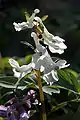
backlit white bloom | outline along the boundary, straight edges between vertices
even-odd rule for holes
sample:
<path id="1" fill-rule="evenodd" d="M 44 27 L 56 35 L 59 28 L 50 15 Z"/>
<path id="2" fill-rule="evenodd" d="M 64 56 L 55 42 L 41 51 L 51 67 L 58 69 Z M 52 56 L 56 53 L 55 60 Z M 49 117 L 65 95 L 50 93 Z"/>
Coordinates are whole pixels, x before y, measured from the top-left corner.
<path id="1" fill-rule="evenodd" d="M 33 28 L 33 27 L 35 23 L 36 22 L 33 22 L 34 19 L 36 14 L 40 12 L 40 10 L 39 9 L 35 9 L 34 12 L 35 13 L 32 13 L 31 17 L 26 21 L 28 22 L 16 23 L 14 22 L 13 24 L 15 28 L 16 31 L 20 31 L 25 29 L 28 28 Z"/>
<path id="2" fill-rule="evenodd" d="M 65 51 L 63 50 L 67 48 L 67 46 L 62 42 L 66 41 L 58 36 L 55 36 L 48 32 L 48 31 L 44 25 L 42 21 L 39 17 L 35 17 L 34 20 L 35 19 L 37 24 L 37 22 L 41 24 L 42 24 L 43 28 L 44 26 L 44 31 L 42 35 L 42 37 L 44 40 L 44 44 L 48 45 L 49 49 L 52 53 L 57 53 L 61 54 Z"/>
<path id="3" fill-rule="evenodd" d="M 65 60 L 58 60 L 60 61 L 56 62 L 56 66 L 60 68 L 59 69 L 65 68 L 69 66 L 71 64 L 67 64 L 66 66 L 67 61 Z"/>
<path id="4" fill-rule="evenodd" d="M 40 68 L 40 71 L 44 73 L 43 78 L 46 82 L 52 84 L 53 82 L 58 81 L 58 77 L 57 74 L 56 69 L 59 69 L 64 68 L 70 66 L 68 65 L 70 64 L 66 65 L 66 61 L 65 60 L 61 60 L 57 62 L 53 62 L 53 61 L 49 54 L 48 53 L 47 49 L 40 44 L 37 36 L 36 33 L 32 32 L 31 35 L 33 38 L 35 42 L 36 46 L 36 53 L 33 55 L 32 60 L 32 65 L 33 69 L 39 70 Z"/>
<path id="5" fill-rule="evenodd" d="M 14 22 L 13 24 L 14 26 L 16 31 L 20 31 L 26 29 L 28 27 L 27 22 L 18 23 Z"/>
<path id="6" fill-rule="evenodd" d="M 14 76 L 18 78 L 19 78 L 21 74 L 21 78 L 22 77 L 31 72 L 32 68 L 32 67 L 31 63 L 27 65 L 25 65 L 19 66 L 18 62 L 11 58 L 9 60 L 10 65 L 13 67 Z"/>

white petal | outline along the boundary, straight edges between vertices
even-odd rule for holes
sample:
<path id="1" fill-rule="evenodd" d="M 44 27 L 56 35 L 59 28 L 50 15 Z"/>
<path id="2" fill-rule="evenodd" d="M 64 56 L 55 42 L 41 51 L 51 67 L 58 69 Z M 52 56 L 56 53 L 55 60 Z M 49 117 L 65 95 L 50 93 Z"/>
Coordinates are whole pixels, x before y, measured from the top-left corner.
<path id="1" fill-rule="evenodd" d="M 44 44 L 47 44 L 49 48 L 49 50 L 53 53 L 57 53 L 62 54 L 64 51 L 64 49 L 59 47 L 62 47 L 58 45 L 60 44 L 56 43 L 53 43 L 55 42 L 49 41 L 49 40 L 45 38 L 44 40 Z M 66 45 L 65 48 L 66 50 Z"/>
<path id="2" fill-rule="evenodd" d="M 63 42 L 59 43 L 55 43 L 56 46 L 59 46 L 59 48 L 64 49 L 68 48 L 67 47 Z"/>
<path id="3" fill-rule="evenodd" d="M 53 80 L 54 82 L 52 75 L 50 74 L 47 75 L 47 74 L 43 76 L 43 79 L 48 83 L 46 84 L 51 84 L 52 83 L 53 85 Z"/>
<path id="4" fill-rule="evenodd" d="M 48 40 L 46 40 L 45 36 L 44 39 L 44 44 L 49 45 L 49 44 Z"/>
<path id="5" fill-rule="evenodd" d="M 60 68 L 58 69 L 64 68 L 69 66 L 71 64 L 64 65 L 68 62 L 65 60 L 60 60 L 55 64 Z"/>
<path id="6" fill-rule="evenodd" d="M 26 22 L 19 23 L 15 23 L 15 21 L 13 24 L 15 28 L 16 31 L 20 31 L 27 28 L 28 26 Z"/>
<path id="7" fill-rule="evenodd" d="M 33 21 L 36 15 L 36 14 L 40 12 L 39 9 L 35 9 L 34 12 L 33 14 L 32 12 L 32 14 L 28 21 L 27 22 L 28 28 L 33 28 L 34 24 Z"/>
<path id="8" fill-rule="evenodd" d="M 40 12 L 40 10 L 39 9 L 35 9 L 34 12 L 35 14 L 36 12 L 36 14 Z"/>
<path id="9" fill-rule="evenodd" d="M 60 60 L 56 63 L 58 67 L 59 66 L 62 66 L 66 64 L 68 62 L 65 60 Z"/>
<path id="10" fill-rule="evenodd" d="M 57 50 L 52 47 L 49 45 L 49 50 L 53 53 L 57 53 L 61 54 L 64 53 L 64 50 L 60 49 L 57 49 Z"/>
<path id="11" fill-rule="evenodd" d="M 56 71 L 52 70 L 51 73 L 52 73 L 52 77 L 53 77 L 55 81 L 59 81 L 57 80 L 59 79 Z"/>
<path id="12" fill-rule="evenodd" d="M 43 55 L 46 51 L 46 48 L 42 46 L 39 42 L 39 40 L 35 32 L 32 32 L 31 35 L 31 37 L 33 37 L 36 47 L 37 51 L 42 53 Z"/>
<path id="13" fill-rule="evenodd" d="M 64 42 L 65 40 L 59 37 L 60 36 L 55 36 L 53 39 L 60 42 Z"/>
<path id="14" fill-rule="evenodd" d="M 35 20 L 39 23 L 43 24 L 41 18 L 36 16 L 34 19 Z"/>
<path id="15" fill-rule="evenodd" d="M 65 68 L 71 65 L 69 64 L 63 66 L 60 68 Z"/>
<path id="16" fill-rule="evenodd" d="M 18 69 L 19 67 L 19 66 L 18 62 L 11 58 L 10 57 L 9 62 L 10 64 L 13 68 Z"/>
<path id="17" fill-rule="evenodd" d="M 41 61 L 38 61 L 38 60 L 40 56 L 38 53 L 37 53 L 33 55 L 32 60 L 32 68 L 38 70 L 39 70 L 41 65 Z"/>
<path id="18" fill-rule="evenodd" d="M 58 79 L 56 75 L 56 73 L 53 73 L 51 72 L 47 74 L 44 74 L 43 79 L 49 84 L 51 84 L 57 81 L 58 81 Z M 53 76 L 53 74 L 54 74 L 54 75 Z"/>
<path id="19" fill-rule="evenodd" d="M 33 26 L 38 26 L 40 24 L 38 22 L 34 21 L 33 22 Z"/>
<path id="20" fill-rule="evenodd" d="M 31 34 L 31 38 L 32 36 L 36 45 L 36 47 L 39 43 L 37 36 L 35 32 L 32 32 Z"/>
<path id="21" fill-rule="evenodd" d="M 45 69 L 44 66 L 41 65 L 40 70 L 42 72 L 44 72 Z"/>
<path id="22" fill-rule="evenodd" d="M 20 74 L 22 73 L 15 71 L 17 70 L 13 69 L 14 75 L 15 77 L 20 78 Z"/>
<path id="23" fill-rule="evenodd" d="M 28 72 L 29 70 L 29 73 L 32 69 L 32 64 L 31 63 L 27 65 L 22 65 L 18 70 L 18 71 L 23 72 Z"/>

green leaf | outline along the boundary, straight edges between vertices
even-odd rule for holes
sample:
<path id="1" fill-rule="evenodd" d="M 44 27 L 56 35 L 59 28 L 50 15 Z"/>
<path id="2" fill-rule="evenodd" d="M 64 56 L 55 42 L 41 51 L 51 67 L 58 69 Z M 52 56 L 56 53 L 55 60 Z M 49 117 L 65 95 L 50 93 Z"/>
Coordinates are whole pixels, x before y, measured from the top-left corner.
<path id="1" fill-rule="evenodd" d="M 8 92 L 7 92 L 1 96 L 0 95 L 0 100 L 7 96 L 8 95 L 12 94 L 14 92 L 12 91 Z"/>
<path id="2" fill-rule="evenodd" d="M 17 87 L 15 85 L 18 80 L 16 77 L 12 76 L 3 76 L 1 77 L 0 78 L 0 86 L 2 87 L 14 89 Z M 18 87 L 18 89 L 23 89 L 23 88 L 25 85 L 23 80 L 22 80 Z"/>
<path id="3" fill-rule="evenodd" d="M 60 93 L 60 90 L 56 88 L 49 88 L 49 86 L 44 86 L 42 87 L 43 91 L 44 92 L 50 95 L 52 95 L 52 93 Z"/>
<path id="4" fill-rule="evenodd" d="M 17 81 L 18 79 L 16 77 L 12 76 L 0 76 L 0 83 L 2 83 L 14 85 Z"/>
<path id="5" fill-rule="evenodd" d="M 67 102 L 63 102 L 59 104 L 56 105 L 58 106 L 53 106 L 51 111 L 53 112 L 67 105 Z"/>
<path id="6" fill-rule="evenodd" d="M 68 89 L 70 89 L 75 90 L 71 81 L 70 78 L 69 74 L 67 73 L 63 70 L 58 70 L 58 74 L 59 78 L 58 84 Z"/>
<path id="7" fill-rule="evenodd" d="M 78 111 L 76 112 L 74 113 L 76 114 L 74 114 L 70 112 L 67 114 L 59 116 L 55 118 L 51 115 L 51 116 L 48 117 L 48 120 L 54 120 L 52 119 L 57 120 L 79 120 L 80 118 L 80 112 Z"/>
<path id="8" fill-rule="evenodd" d="M 65 70 L 58 70 L 58 74 L 59 78 L 58 84 L 63 87 L 69 90 L 71 90 L 78 93 L 80 92 L 80 84 L 77 79 L 78 75 L 77 73 L 71 70 L 67 70 L 69 69 Z"/>
<path id="9" fill-rule="evenodd" d="M 6 68 L 11 68 L 11 67 L 8 61 L 9 61 L 9 57 L 6 57 L 2 59 L 2 68 L 8 67 Z"/>
<path id="10" fill-rule="evenodd" d="M 26 56 L 25 59 L 24 63 L 27 64 L 29 64 L 31 62 L 32 58 L 32 54 L 30 54 Z"/>
<path id="11" fill-rule="evenodd" d="M 16 86 L 3 83 L 0 83 L 0 86 L 6 88 L 13 89 L 17 88 L 16 87 Z M 23 90 L 24 88 L 25 87 L 27 86 L 19 86 L 18 85 L 17 89 L 19 89 Z"/>
<path id="12" fill-rule="evenodd" d="M 78 73 L 70 69 L 67 69 L 65 70 L 71 73 L 77 78 L 78 78 Z"/>

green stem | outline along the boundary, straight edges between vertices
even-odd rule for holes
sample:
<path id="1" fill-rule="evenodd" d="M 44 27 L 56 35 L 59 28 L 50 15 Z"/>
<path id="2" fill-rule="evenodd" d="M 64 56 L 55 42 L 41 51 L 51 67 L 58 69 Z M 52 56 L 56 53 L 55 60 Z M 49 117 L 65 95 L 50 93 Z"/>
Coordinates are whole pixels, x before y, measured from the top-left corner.
<path id="1" fill-rule="evenodd" d="M 22 73 L 21 72 L 20 77 L 16 83 L 15 85 L 17 90 L 17 88 L 19 83 L 22 77 Z"/>
<path id="2" fill-rule="evenodd" d="M 38 80 L 39 91 L 40 93 L 40 97 L 42 108 L 42 120 L 47 120 L 45 108 L 44 99 L 44 94 L 43 93 L 41 80 L 40 74 L 40 70 L 38 70 L 36 71 L 37 75 L 36 76 Z"/>

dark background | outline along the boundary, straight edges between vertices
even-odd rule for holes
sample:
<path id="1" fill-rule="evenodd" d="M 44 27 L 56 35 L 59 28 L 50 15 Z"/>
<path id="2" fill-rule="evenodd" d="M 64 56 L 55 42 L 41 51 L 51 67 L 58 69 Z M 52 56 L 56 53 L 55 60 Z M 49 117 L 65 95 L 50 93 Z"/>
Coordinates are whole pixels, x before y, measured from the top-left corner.
<path id="1" fill-rule="evenodd" d="M 41 16 L 41 17 L 47 14 L 50 16 L 48 18 L 44 23 L 50 32 L 55 35 L 59 35 L 61 37 L 65 39 L 65 43 L 67 46 L 68 47 L 62 55 L 54 54 L 51 56 L 56 56 L 67 60 L 71 65 L 70 67 L 78 72 L 80 72 L 80 0 L 21 0 L 23 1 L 17 0 L 0 0 L 0 51 L 3 57 L 10 56 L 10 57 L 14 56 L 23 57 L 27 54 L 31 52 L 32 52 L 32 50 L 27 48 L 26 46 L 20 43 L 20 41 L 27 41 L 31 43 L 31 39 L 30 35 L 31 31 L 30 29 L 18 32 L 16 32 L 13 26 L 13 22 L 21 22 L 25 21 L 25 17 L 24 12 L 27 11 L 31 14 L 35 8 L 39 8 L 41 12 L 40 12 L 39 16 Z"/>

